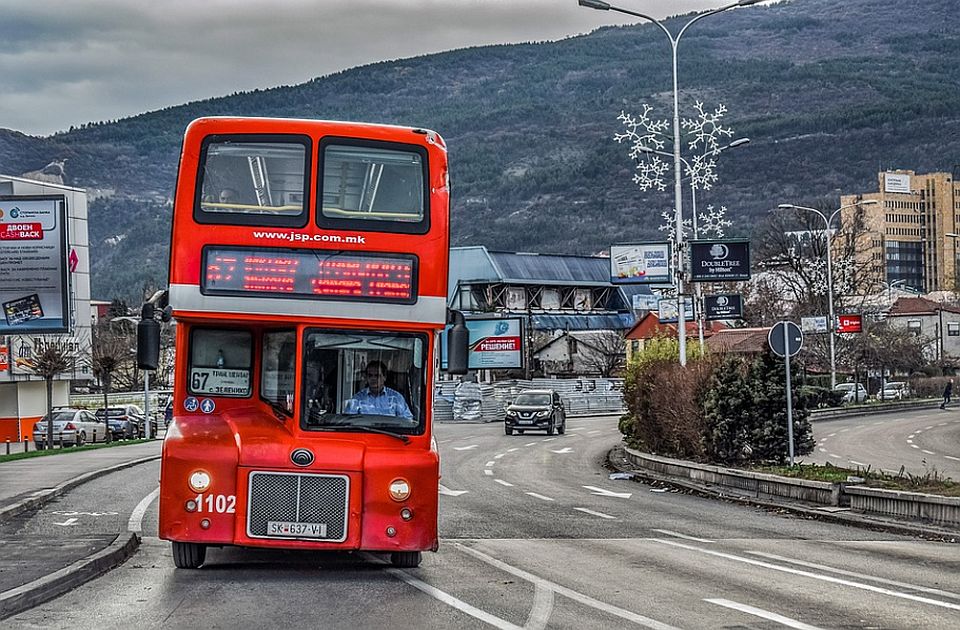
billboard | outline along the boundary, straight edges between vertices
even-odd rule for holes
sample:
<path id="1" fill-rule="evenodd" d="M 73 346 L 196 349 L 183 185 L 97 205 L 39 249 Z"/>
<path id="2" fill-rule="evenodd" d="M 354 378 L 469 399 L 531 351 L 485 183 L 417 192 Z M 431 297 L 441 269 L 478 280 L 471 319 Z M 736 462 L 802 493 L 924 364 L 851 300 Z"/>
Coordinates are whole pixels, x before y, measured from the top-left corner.
<path id="1" fill-rule="evenodd" d="M 469 333 L 469 356 L 468 365 L 469 369 L 504 369 L 521 368 L 523 364 L 523 327 L 521 318 L 504 318 L 500 319 L 467 319 L 466 323 Z M 441 338 L 441 368 L 447 369 L 447 327 Z"/>
<path id="2" fill-rule="evenodd" d="M 673 298 L 659 299 L 658 306 L 658 321 L 661 323 L 677 323 L 679 318 L 679 309 L 677 299 Z M 684 317 L 685 321 L 694 321 L 693 301 L 690 297 L 684 298 Z"/>
<path id="3" fill-rule="evenodd" d="M 704 302 L 705 320 L 711 320 L 740 319 L 743 317 L 743 303 L 742 296 L 738 294 L 727 294 L 723 295 L 704 296 Z"/>
<path id="4" fill-rule="evenodd" d="M 911 191 L 910 187 L 911 179 L 909 174 L 888 173 L 884 173 L 884 192 L 889 193 L 894 193 L 909 194 Z"/>
<path id="5" fill-rule="evenodd" d="M 748 280 L 750 276 L 750 260 L 749 241 L 717 240 L 715 241 L 690 241 L 691 269 L 691 281 L 696 282 L 717 282 L 735 280 Z"/>
<path id="6" fill-rule="evenodd" d="M 673 281 L 670 269 L 670 242 L 654 243 L 613 245 L 610 252 L 611 272 L 611 283 L 618 284 L 650 283 L 661 284 L 669 284 Z"/>
<path id="7" fill-rule="evenodd" d="M 843 314 L 838 316 L 837 333 L 862 333 L 862 317 L 858 314 Z"/>
<path id="8" fill-rule="evenodd" d="M 811 333 L 816 334 L 828 332 L 828 318 L 825 316 L 815 316 L 811 317 L 801 317 L 801 331 L 806 334 Z"/>
<path id="9" fill-rule="evenodd" d="M 69 310 L 68 306 L 66 201 L 63 195 L 44 196 L 0 196 L 0 324 L 0 335 L 58 333 L 69 332 Z"/>

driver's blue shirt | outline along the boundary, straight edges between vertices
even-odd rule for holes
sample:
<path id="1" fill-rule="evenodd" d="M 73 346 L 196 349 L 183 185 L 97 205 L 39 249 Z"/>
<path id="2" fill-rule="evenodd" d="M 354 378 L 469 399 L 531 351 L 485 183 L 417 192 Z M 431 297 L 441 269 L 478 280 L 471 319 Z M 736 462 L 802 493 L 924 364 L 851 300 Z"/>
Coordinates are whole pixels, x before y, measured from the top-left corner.
<path id="1" fill-rule="evenodd" d="M 361 390 L 352 398 L 348 401 L 345 407 L 345 412 L 349 414 L 361 414 L 402 417 L 409 420 L 413 419 L 412 413 L 402 395 L 398 392 L 385 386 L 379 395 L 373 394 L 368 387 Z"/>

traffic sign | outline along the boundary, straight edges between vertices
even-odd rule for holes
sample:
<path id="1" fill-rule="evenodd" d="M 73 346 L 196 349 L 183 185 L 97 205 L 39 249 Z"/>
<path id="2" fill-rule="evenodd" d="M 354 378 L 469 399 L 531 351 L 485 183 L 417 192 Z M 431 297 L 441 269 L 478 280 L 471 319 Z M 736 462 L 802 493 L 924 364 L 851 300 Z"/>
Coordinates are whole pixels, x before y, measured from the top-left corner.
<path id="1" fill-rule="evenodd" d="M 799 326 L 792 322 L 785 321 L 776 323 L 768 334 L 768 342 L 772 351 L 778 356 L 782 357 L 787 356 L 794 356 L 799 352 L 803 345 L 803 334 Z"/>

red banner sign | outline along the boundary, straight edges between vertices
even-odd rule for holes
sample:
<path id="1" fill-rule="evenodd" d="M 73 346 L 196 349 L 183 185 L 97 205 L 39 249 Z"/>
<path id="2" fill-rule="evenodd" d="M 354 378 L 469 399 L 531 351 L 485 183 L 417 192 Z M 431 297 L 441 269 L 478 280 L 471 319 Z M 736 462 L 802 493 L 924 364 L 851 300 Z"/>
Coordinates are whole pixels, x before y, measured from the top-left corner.
<path id="1" fill-rule="evenodd" d="M 838 326 L 837 331 L 840 333 L 862 333 L 862 316 L 858 314 L 851 315 L 838 315 Z"/>
<path id="2" fill-rule="evenodd" d="M 521 341 L 519 337 L 494 337 L 484 339 L 478 342 L 472 350 L 482 352 L 488 352 L 505 351 L 516 352 L 520 350 L 521 345 Z"/>
<path id="3" fill-rule="evenodd" d="M 12 223 L 0 224 L 0 240 L 42 240 L 44 235 L 42 225 L 40 222 L 34 223 Z"/>

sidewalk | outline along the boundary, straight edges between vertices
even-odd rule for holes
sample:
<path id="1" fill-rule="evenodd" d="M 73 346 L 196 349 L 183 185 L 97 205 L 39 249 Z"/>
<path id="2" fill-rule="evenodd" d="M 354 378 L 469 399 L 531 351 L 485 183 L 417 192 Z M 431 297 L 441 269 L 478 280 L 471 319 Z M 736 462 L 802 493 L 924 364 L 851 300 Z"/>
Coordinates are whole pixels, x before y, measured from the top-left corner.
<path id="1" fill-rule="evenodd" d="M 134 532 L 121 531 L 118 535 L 90 536 L 78 541 L 48 540 L 41 538 L 0 540 L 0 620 L 59 596 L 77 586 L 106 572 L 133 554 L 139 545 L 139 536 Z M 160 457 L 162 440 L 84 451 L 65 449 L 62 453 L 0 463 L 0 529 L 6 523 L 16 528 L 15 518 L 22 513 L 39 508 L 74 487 L 101 476 Z"/>

